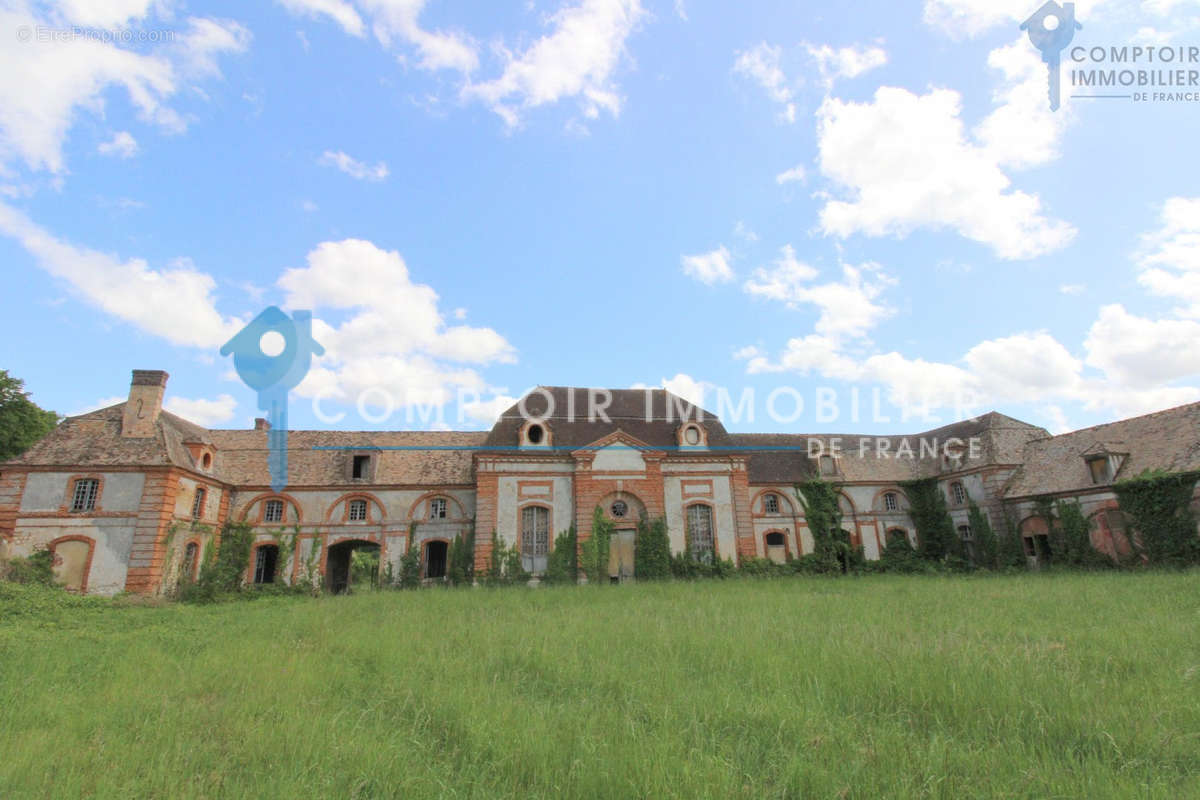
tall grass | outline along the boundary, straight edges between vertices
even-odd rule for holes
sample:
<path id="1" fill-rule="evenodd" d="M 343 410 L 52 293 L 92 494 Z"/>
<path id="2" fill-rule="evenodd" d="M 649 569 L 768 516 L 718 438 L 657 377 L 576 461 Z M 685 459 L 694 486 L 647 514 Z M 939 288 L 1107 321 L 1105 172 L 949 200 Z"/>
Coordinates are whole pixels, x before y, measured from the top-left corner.
<path id="1" fill-rule="evenodd" d="M 420 591 L 310 600 L 283 598 L 208 607 L 121 608 L 89 602 L 31 608 L 32 586 L 0 598 L 0 797 L 615 797 L 1038 797 L 1200 797 L 1200 575 L 1193 573 L 956 578 L 889 577 L 676 583 L 579 589 Z"/>

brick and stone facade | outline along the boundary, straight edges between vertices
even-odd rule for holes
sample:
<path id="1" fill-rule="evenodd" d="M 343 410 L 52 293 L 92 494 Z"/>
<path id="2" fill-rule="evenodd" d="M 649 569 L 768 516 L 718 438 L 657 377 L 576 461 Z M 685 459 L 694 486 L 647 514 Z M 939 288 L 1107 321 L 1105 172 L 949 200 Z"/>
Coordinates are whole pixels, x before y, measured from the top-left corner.
<path id="1" fill-rule="evenodd" d="M 876 559 L 895 536 L 917 541 L 900 482 L 934 477 L 947 499 L 955 527 L 966 528 L 969 502 L 976 502 L 1001 529 L 1006 515 L 1016 520 L 1032 564 L 1040 558 L 1035 497 L 1077 497 L 1092 522 L 1095 546 L 1113 554 L 1129 547 L 1111 483 L 1147 469 L 1200 470 L 1200 403 L 1058 436 L 995 412 L 913 436 L 733 434 L 714 416 L 662 390 L 537 389 L 504 414 L 488 432 L 404 432 L 292 431 L 289 435 L 289 483 L 282 493 L 269 488 L 266 424 L 246 430 L 207 430 L 162 410 L 167 374 L 138 369 L 126 402 L 69 419 L 18 459 L 0 465 L 0 558 L 28 555 L 40 547 L 54 551 L 56 573 L 74 589 L 98 594 L 167 592 L 215 551 L 222 525 L 231 521 L 253 525 L 255 545 L 245 580 L 299 580 L 310 570 L 337 589 L 354 548 L 371 547 L 394 571 L 409 548 L 419 548 L 423 573 L 432 580 L 444 572 L 447 549 L 457 536 L 474 532 L 476 569 L 486 569 L 496 540 L 521 549 L 534 539 L 521 536 L 528 519 L 545 520 L 550 540 L 573 525 L 586 541 L 597 506 L 618 530 L 632 528 L 642 516 L 665 519 L 673 552 L 687 547 L 690 519 L 709 520 L 714 556 L 736 560 L 796 557 L 813 551 L 813 540 L 794 490 L 796 483 L 820 475 L 840 485 L 844 530 L 867 559 Z M 295 546 L 279 549 L 286 536 Z"/>

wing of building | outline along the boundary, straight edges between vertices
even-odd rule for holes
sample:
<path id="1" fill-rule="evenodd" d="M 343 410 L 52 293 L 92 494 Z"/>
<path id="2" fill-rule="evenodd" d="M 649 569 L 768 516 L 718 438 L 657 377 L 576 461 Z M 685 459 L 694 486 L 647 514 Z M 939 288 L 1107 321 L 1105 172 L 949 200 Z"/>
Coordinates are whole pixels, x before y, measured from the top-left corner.
<path id="1" fill-rule="evenodd" d="M 495 536 L 519 550 L 527 570 L 542 570 L 555 535 L 573 527 L 586 538 L 597 506 L 618 531 L 634 528 L 640 518 L 665 518 L 673 551 L 689 547 L 703 557 L 783 560 L 813 551 L 813 544 L 794 486 L 818 475 L 840 485 L 844 528 L 853 544 L 872 560 L 897 536 L 917 544 L 901 481 L 933 477 L 945 495 L 958 532 L 969 544 L 968 506 L 974 500 L 1000 528 L 1006 512 L 1016 520 L 1032 563 L 1043 557 L 1044 524 L 1032 514 L 1036 497 L 1076 497 L 1084 506 L 1097 548 L 1115 553 L 1128 546 L 1111 484 L 1147 469 L 1200 470 L 1200 403 L 1058 436 L 997 412 L 910 436 L 730 434 L 716 416 L 664 390 L 602 390 L 542 386 L 504 413 L 489 432 L 412 432 L 292 431 L 288 436 L 289 484 L 282 493 L 270 489 L 266 424 L 260 420 L 252 430 L 208 430 L 161 409 L 167 373 L 137 370 L 125 403 L 67 419 L 22 456 L 0 465 L 0 558 L 51 549 L 59 579 L 75 590 L 99 594 L 167 592 L 214 554 L 224 522 L 247 522 L 255 529 L 247 582 L 293 581 L 316 576 L 336 590 L 347 585 L 352 552 L 368 547 L 395 570 L 409 548 L 419 548 L 422 574 L 433 581 L 445 575 L 450 545 L 458 534 L 475 533 L 477 568 L 488 566 Z M 614 577 L 632 576 L 630 552 L 613 550 Z"/>

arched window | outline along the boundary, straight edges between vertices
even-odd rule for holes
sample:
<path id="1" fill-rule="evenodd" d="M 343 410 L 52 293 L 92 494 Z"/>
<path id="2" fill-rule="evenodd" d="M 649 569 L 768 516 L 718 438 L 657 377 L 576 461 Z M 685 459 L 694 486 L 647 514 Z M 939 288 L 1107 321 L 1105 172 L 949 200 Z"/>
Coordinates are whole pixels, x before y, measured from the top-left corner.
<path id="1" fill-rule="evenodd" d="M 539 445 L 542 443 L 544 436 L 544 430 L 541 425 L 535 424 L 529 426 L 527 433 L 527 439 L 530 444 L 535 445 Z"/>
<path id="2" fill-rule="evenodd" d="M 354 499 L 349 501 L 348 506 L 348 517 L 349 521 L 363 521 L 367 520 L 368 514 L 368 508 L 366 499 Z"/>
<path id="3" fill-rule="evenodd" d="M 540 573 L 546 570 L 549 548 L 549 512 L 547 508 L 539 506 L 527 506 L 522 511 L 521 536 L 521 547 L 522 567 L 526 572 Z"/>
<path id="4" fill-rule="evenodd" d="M 962 505 L 967 502 L 968 496 L 964 486 L 959 482 L 955 482 L 951 484 L 951 493 L 954 505 Z"/>
<path id="5" fill-rule="evenodd" d="M 701 563 L 710 564 L 714 561 L 714 540 L 711 507 L 701 504 L 697 504 L 687 507 L 687 540 L 691 555 Z"/>
<path id="6" fill-rule="evenodd" d="M 767 558 L 773 562 L 779 564 L 787 563 L 787 555 L 786 536 L 781 532 L 771 532 L 766 534 L 765 539 Z"/>
<path id="7" fill-rule="evenodd" d="M 186 546 L 184 552 L 180 572 L 181 580 L 190 581 L 196 580 L 197 576 L 197 572 L 199 551 L 199 545 L 195 542 L 189 542 Z"/>
<path id="8" fill-rule="evenodd" d="M 774 494 L 768 494 L 764 496 L 764 513 L 769 514 L 778 514 L 780 508 L 778 495 Z"/>
<path id="9" fill-rule="evenodd" d="M 279 550 L 278 546 L 271 544 L 257 546 L 255 553 L 255 562 L 253 578 L 253 584 L 267 584 L 275 582 Z"/>
<path id="10" fill-rule="evenodd" d="M 895 492 L 889 492 L 884 494 L 883 499 L 883 503 L 885 511 L 894 512 L 899 510 L 899 501 Z"/>

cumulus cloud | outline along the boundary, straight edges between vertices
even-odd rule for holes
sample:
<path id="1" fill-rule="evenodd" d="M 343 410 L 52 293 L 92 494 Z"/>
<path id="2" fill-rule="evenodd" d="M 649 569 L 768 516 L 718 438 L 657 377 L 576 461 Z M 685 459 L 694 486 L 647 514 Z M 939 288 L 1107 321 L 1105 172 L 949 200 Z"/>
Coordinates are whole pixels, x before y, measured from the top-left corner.
<path id="1" fill-rule="evenodd" d="M 1142 247 L 1137 257 L 1137 263 L 1141 271 L 1138 280 L 1150 293 L 1182 303 L 1174 310 L 1177 315 L 1200 320 L 1200 198 L 1172 197 L 1163 204 L 1161 212 L 1161 227 L 1143 236 Z"/>
<path id="2" fill-rule="evenodd" d="M 185 129 L 185 120 L 168 103 L 182 88 L 199 79 L 218 76 L 217 57 L 245 50 L 250 34 L 235 22 L 191 16 L 187 18 L 175 39 L 157 45 L 147 52 L 136 52 L 111 43 L 83 37 L 22 42 L 14 35 L 0 37 L 0 166 L 18 161 L 32 169 L 60 173 L 65 171 L 62 147 L 80 112 L 103 114 L 105 93 L 114 88 L 122 88 L 142 119 L 171 133 Z M 0 9 L 0 30 L 11 31 L 47 26 L 85 25 L 105 28 L 146 25 L 149 15 L 158 12 L 158 4 L 140 0 L 94 3 L 76 0 L 36 12 L 24 4 L 9 4 Z"/>
<path id="3" fill-rule="evenodd" d="M 620 112 L 621 98 L 613 77 L 621 61 L 626 41 L 646 14 L 639 0 L 584 0 L 577 5 L 565 7 L 550 17 L 551 30 L 517 54 L 501 48 L 500 53 L 505 63 L 503 73 L 495 79 L 469 84 L 462 91 L 463 98 L 484 102 L 511 127 L 519 124 L 523 111 L 569 98 L 579 99 L 585 118 L 594 119 L 604 110 L 614 116 Z"/>
<path id="4" fill-rule="evenodd" d="M 334 151 L 326 150 L 318 160 L 318 164 L 325 166 L 331 166 L 356 179 L 372 182 L 378 182 L 387 178 L 389 171 L 387 164 L 381 160 L 373 166 L 356 159 L 342 151 Z"/>
<path id="5" fill-rule="evenodd" d="M 796 109 L 793 90 L 781 66 L 781 47 L 762 42 L 752 48 L 738 53 L 733 68 L 734 72 L 760 85 L 771 99 L 782 107 L 781 118 L 790 123 L 796 120 Z"/>
<path id="6" fill-rule="evenodd" d="M 340 0 L 277 0 L 283 7 L 294 14 L 318 18 L 323 16 L 331 19 L 344 29 L 346 33 L 358 37 L 363 37 L 365 30 L 363 20 L 351 3 Z"/>
<path id="7" fill-rule="evenodd" d="M 967 138 L 961 116 L 961 98 L 957 92 L 938 88 L 920 96 L 901 88 L 880 87 L 871 102 L 858 103 L 828 97 L 818 112 L 818 141 L 820 170 L 840 189 L 841 198 L 829 198 L 819 214 L 822 231 L 843 238 L 855 234 L 903 237 L 916 228 L 948 229 L 988 246 L 1002 259 L 1027 259 L 1063 248 L 1073 239 L 1076 230 L 1065 222 L 1046 217 L 1039 197 L 1014 189 L 996 154 Z"/>
<path id="8" fill-rule="evenodd" d="M 238 320 L 222 316 L 215 306 L 216 281 L 186 260 L 176 261 L 162 269 L 152 269 L 143 259 L 122 260 L 115 256 L 76 246 L 56 238 L 14 208 L 0 202 L 0 233 L 15 239 L 35 258 L 42 269 L 65 282 L 84 301 L 144 331 L 174 344 L 216 349 L 237 331 L 240 324 Z"/>
<path id="9" fill-rule="evenodd" d="M 643 383 L 636 383 L 629 388 L 641 390 L 662 388 L 681 398 L 691 404 L 698 407 L 704 407 L 706 393 L 715 386 L 710 383 L 696 379 L 686 373 L 679 373 L 671 378 L 662 378 L 658 386 L 653 386 Z"/>
<path id="10" fill-rule="evenodd" d="M 822 84 L 829 88 L 839 79 L 857 77 L 887 63 L 887 52 L 879 46 L 854 45 L 840 48 L 835 48 L 827 44 L 818 46 L 806 43 L 805 48 L 808 54 L 817 64 Z"/>
<path id="11" fill-rule="evenodd" d="M 481 392 L 486 387 L 479 373 L 463 364 L 478 365 L 515 362 L 515 349 L 493 329 L 446 324 L 435 289 L 413 281 L 406 263 L 398 252 L 385 250 L 366 240 L 351 239 L 322 243 L 308 254 L 306 267 L 286 270 L 277 283 L 286 293 L 286 306 L 314 310 L 314 336 L 327 350 L 297 390 L 302 396 L 323 395 L 352 402 L 368 390 L 374 405 L 384 405 L 385 394 L 398 407 L 416 405 L 441 405 L 452 401 L 459 391 Z M 325 322 L 325 317 L 341 312 L 346 318 L 336 325 Z"/>
<path id="12" fill-rule="evenodd" d="M 237 400 L 229 394 L 222 394 L 212 399 L 198 398 L 194 399 L 170 395 L 164 402 L 164 409 L 201 426 L 210 428 L 230 420 L 234 417 L 237 409 Z"/>
<path id="13" fill-rule="evenodd" d="M 695 255 L 685 255 L 681 257 L 681 264 L 684 274 L 709 285 L 732 281 L 735 276 L 730 265 L 731 255 L 729 251 L 725 246 L 721 245 L 715 250 Z"/>
<path id="14" fill-rule="evenodd" d="M 798 165 L 776 175 L 775 179 L 777 184 L 782 185 L 795 182 L 802 183 L 805 181 L 807 174 L 803 165 Z"/>
<path id="15" fill-rule="evenodd" d="M 139 149 L 136 139 L 127 131 L 121 131 L 114 134 L 113 138 L 100 144 L 97 149 L 101 155 L 112 156 L 124 159 L 132 158 L 136 155 Z"/>

